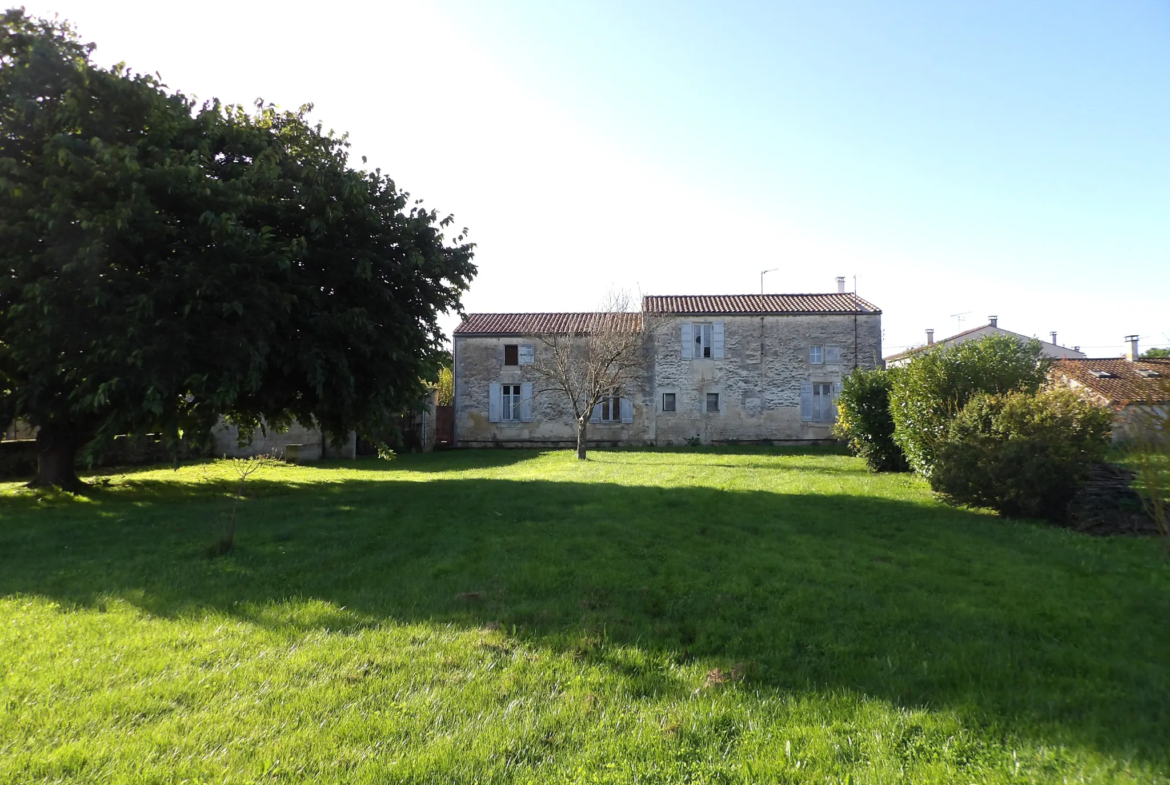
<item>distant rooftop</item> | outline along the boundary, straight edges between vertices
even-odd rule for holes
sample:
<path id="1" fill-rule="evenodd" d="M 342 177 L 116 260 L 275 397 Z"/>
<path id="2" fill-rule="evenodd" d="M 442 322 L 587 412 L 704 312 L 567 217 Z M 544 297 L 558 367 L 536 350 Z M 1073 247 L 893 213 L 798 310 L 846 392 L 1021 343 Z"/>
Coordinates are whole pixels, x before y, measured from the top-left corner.
<path id="1" fill-rule="evenodd" d="M 1170 359 L 1141 359 L 1134 361 L 1122 358 L 1061 359 L 1053 364 L 1050 374 L 1054 378 L 1061 378 L 1088 389 L 1117 406 L 1138 402 L 1156 402 L 1166 400 L 1168 395 L 1166 384 L 1170 378 Z"/>
<path id="2" fill-rule="evenodd" d="M 664 315 L 837 315 L 845 314 L 874 315 L 882 313 L 876 306 L 852 293 L 825 293 L 821 294 L 773 294 L 649 296 L 643 297 L 643 309 L 647 314 Z"/>

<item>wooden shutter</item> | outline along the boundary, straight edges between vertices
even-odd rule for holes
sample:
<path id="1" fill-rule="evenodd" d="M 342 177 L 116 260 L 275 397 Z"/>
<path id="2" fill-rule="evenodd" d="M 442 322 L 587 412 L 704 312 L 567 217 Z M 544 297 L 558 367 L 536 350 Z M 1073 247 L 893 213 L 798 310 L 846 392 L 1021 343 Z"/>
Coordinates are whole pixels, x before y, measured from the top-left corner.
<path id="1" fill-rule="evenodd" d="M 682 359 L 693 359 L 694 345 L 693 325 L 689 322 L 682 322 L 681 327 L 682 353 L 681 355 Z"/>
<path id="2" fill-rule="evenodd" d="M 533 418 L 533 384 L 525 382 L 521 384 L 520 419 L 524 422 L 532 422 Z"/>
<path id="3" fill-rule="evenodd" d="M 629 424 L 633 422 L 634 407 L 631 400 L 626 398 L 620 398 L 620 407 L 621 423 Z"/>
<path id="4" fill-rule="evenodd" d="M 800 405 L 801 413 L 801 420 L 807 422 L 813 420 L 813 386 L 811 382 L 801 382 L 801 401 Z"/>
<path id="5" fill-rule="evenodd" d="M 602 406 L 599 401 L 593 408 L 590 420 L 591 423 L 599 423 L 601 419 L 601 412 Z"/>
<path id="6" fill-rule="evenodd" d="M 724 321 L 715 321 L 713 324 L 713 338 L 712 359 L 723 359 L 724 355 Z"/>
<path id="7" fill-rule="evenodd" d="M 534 364 L 534 345 L 520 345 L 518 352 L 518 364 L 521 365 Z"/>
<path id="8" fill-rule="evenodd" d="M 501 397 L 502 393 L 500 383 L 491 383 L 489 393 L 489 411 L 488 416 L 489 422 L 499 422 L 501 415 Z"/>
<path id="9" fill-rule="evenodd" d="M 826 364 L 840 364 L 841 360 L 841 347 L 837 346 L 825 346 L 824 349 L 825 353 L 824 357 Z"/>

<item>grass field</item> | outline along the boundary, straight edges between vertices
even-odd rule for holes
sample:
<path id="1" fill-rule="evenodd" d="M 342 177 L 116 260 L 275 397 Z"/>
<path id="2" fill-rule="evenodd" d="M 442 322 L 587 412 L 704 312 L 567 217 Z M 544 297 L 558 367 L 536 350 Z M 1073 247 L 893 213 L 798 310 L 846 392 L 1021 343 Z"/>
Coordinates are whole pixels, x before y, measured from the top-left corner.
<path id="1" fill-rule="evenodd" d="M 230 472 L 219 463 L 114 475 L 87 500 L 0 486 L 0 783 L 446 782 L 602 783 L 750 782 L 881 783 L 1167 782 L 1170 778 L 1170 560 L 1162 543 L 1130 538 L 1102 539 L 940 506 L 922 482 L 907 476 L 870 476 L 858 460 L 823 450 L 732 449 L 593 453 L 585 465 L 566 452 L 473 451 L 374 461 L 266 468 L 248 482 L 235 552 L 215 560 L 204 555 L 232 511 Z"/>

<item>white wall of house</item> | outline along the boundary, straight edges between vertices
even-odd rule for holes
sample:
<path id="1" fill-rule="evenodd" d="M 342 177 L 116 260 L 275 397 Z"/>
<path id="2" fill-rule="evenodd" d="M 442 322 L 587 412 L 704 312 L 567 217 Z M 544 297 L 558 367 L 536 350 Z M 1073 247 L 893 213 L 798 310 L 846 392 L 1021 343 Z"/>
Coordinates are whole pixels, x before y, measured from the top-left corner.
<path id="1" fill-rule="evenodd" d="M 918 351 L 947 346 L 953 346 L 995 335 L 1005 335 L 1026 342 L 1033 338 L 995 326 L 985 325 L 959 335 L 940 340 L 932 344 L 918 347 L 909 353 L 887 360 L 888 367 L 898 367 L 907 364 Z M 1086 353 L 1038 339 L 1041 346 L 1041 353 L 1043 357 L 1058 359 L 1066 358 L 1073 359 L 1082 359 L 1086 357 Z"/>

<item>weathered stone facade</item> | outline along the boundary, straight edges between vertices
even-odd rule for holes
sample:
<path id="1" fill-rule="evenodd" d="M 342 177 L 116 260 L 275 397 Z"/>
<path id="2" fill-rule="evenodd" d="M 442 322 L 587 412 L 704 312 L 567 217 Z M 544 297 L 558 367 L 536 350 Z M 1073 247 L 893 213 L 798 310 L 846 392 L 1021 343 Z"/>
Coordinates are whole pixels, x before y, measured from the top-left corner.
<path id="1" fill-rule="evenodd" d="M 212 454 L 216 457 L 249 457 L 262 454 L 272 454 L 281 458 L 287 457 L 291 460 L 294 451 L 296 462 L 321 460 L 324 446 L 324 457 L 354 459 L 356 454 L 356 433 L 350 432 L 339 447 L 334 445 L 330 437 L 319 429 L 306 426 L 294 420 L 287 430 L 280 432 L 270 429 L 265 433 L 256 429 L 250 441 L 241 446 L 239 442 L 239 429 L 221 418 L 212 429 Z"/>
<path id="2" fill-rule="evenodd" d="M 645 371 L 639 385 L 626 393 L 633 407 L 629 422 L 591 423 L 587 432 L 590 445 L 671 445 L 697 439 L 703 443 L 751 442 L 810 443 L 828 440 L 836 409 L 831 404 L 843 377 L 856 367 L 877 368 L 881 355 L 881 312 L 861 300 L 850 313 L 756 313 L 749 315 L 717 312 L 646 315 Z M 488 324 L 481 314 L 470 317 L 454 334 L 456 446 L 574 446 L 577 428 L 564 394 L 541 390 L 541 380 L 533 364 L 505 365 L 505 346 L 530 346 L 537 362 L 543 346 L 538 338 L 524 332 L 525 318 L 550 315 L 492 315 L 493 332 L 477 331 L 476 322 Z M 520 421 L 492 421 L 489 413 L 492 384 L 531 390 L 531 407 Z M 693 340 L 709 324 L 708 335 L 719 335 L 716 357 L 686 357 L 684 337 Z"/>

